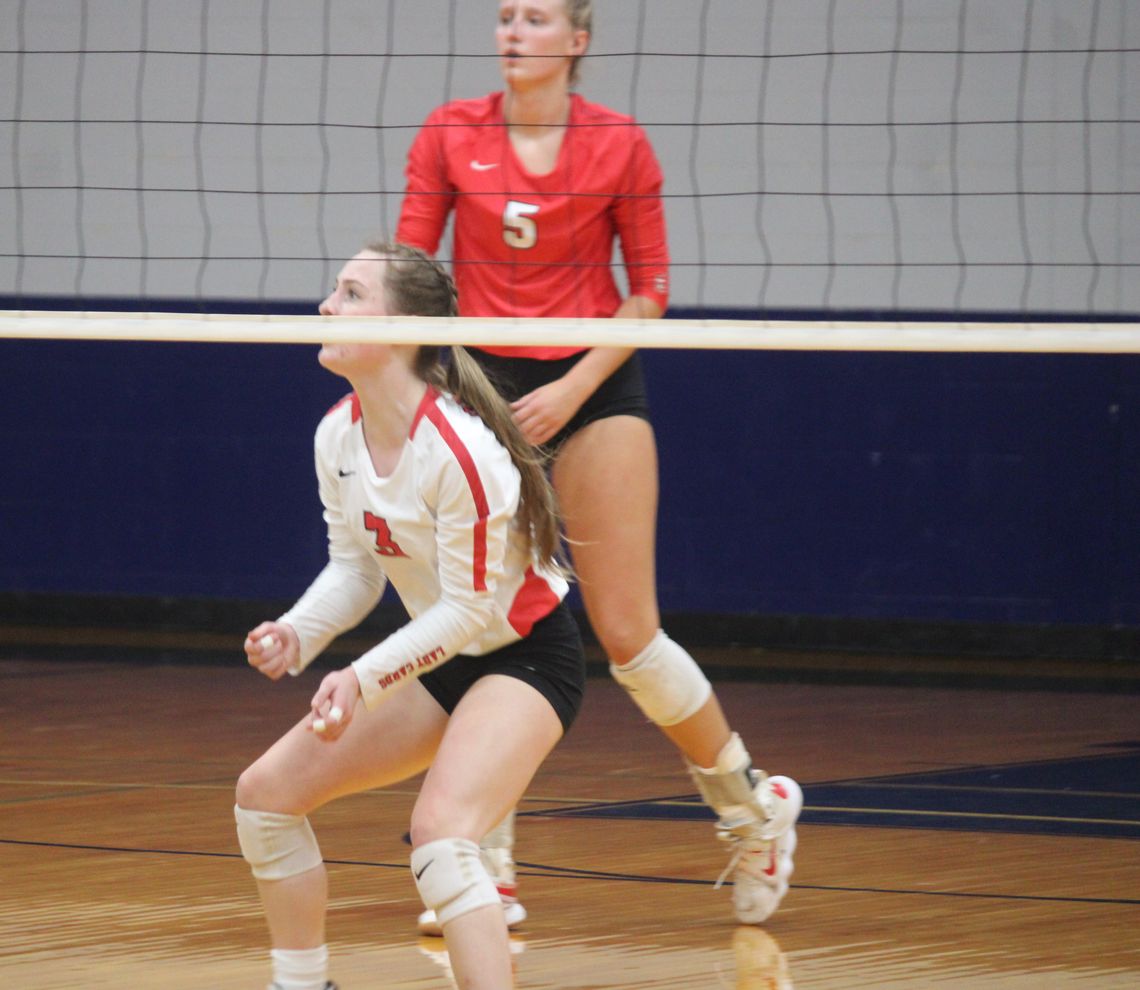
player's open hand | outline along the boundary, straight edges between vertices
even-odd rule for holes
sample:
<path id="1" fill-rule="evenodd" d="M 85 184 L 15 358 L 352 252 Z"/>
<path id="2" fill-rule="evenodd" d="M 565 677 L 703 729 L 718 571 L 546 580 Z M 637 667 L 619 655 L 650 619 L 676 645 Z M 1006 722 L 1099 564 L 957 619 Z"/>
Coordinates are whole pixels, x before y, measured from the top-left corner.
<path id="1" fill-rule="evenodd" d="M 299 663 L 300 657 L 300 643 L 295 630 L 289 624 L 274 622 L 263 622 L 248 633 L 243 645 L 249 664 L 263 674 L 273 680 L 278 680 Z"/>
<path id="2" fill-rule="evenodd" d="M 326 675 L 311 702 L 311 710 L 308 720 L 308 727 L 320 740 L 333 741 L 342 735 L 351 721 L 360 693 L 360 686 L 354 669 L 350 666 Z"/>
<path id="3" fill-rule="evenodd" d="M 564 379 L 557 379 L 525 395 L 510 405 L 516 422 L 528 443 L 535 445 L 546 443 L 569 421 L 581 406 L 583 398 L 573 386 Z"/>

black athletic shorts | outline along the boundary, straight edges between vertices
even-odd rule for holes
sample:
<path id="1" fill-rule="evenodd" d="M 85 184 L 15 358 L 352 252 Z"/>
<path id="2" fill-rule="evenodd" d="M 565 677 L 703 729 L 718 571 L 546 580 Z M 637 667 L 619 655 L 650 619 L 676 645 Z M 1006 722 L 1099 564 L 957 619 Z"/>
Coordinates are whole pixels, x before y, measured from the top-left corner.
<path id="1" fill-rule="evenodd" d="M 475 681 L 488 674 L 499 674 L 514 677 L 532 686 L 550 703 L 562 724 L 564 733 L 569 729 L 581 706 L 585 683 L 585 660 L 578 625 L 564 602 L 534 625 L 529 635 L 483 656 L 457 655 L 436 669 L 422 676 L 419 680 L 449 716 Z"/>
<path id="2" fill-rule="evenodd" d="M 542 446 L 553 453 L 574 433 L 594 421 L 615 415 L 631 415 L 648 421 L 650 417 L 645 381 L 639 353 L 635 352 L 604 381 L 563 428 Z M 499 393 L 512 402 L 539 387 L 564 376 L 587 352 L 560 359 L 544 360 L 522 357 L 505 357 L 470 348 L 470 353 L 481 366 Z"/>

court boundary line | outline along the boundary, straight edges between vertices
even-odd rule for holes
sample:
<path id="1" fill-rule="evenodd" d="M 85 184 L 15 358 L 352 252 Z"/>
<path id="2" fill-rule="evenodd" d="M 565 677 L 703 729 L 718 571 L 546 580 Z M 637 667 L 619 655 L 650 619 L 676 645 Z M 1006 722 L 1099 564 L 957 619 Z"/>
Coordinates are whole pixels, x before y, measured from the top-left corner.
<path id="1" fill-rule="evenodd" d="M 1120 906 L 1140 906 L 1140 898 L 1103 898 L 1049 895 L 1035 895 L 982 892 L 921 890 L 901 888 L 851 887 L 832 885 L 793 883 L 790 888 L 798 890 L 813 890 L 842 893 L 866 893 L 1054 903 L 1097 904 Z M 541 879 L 572 879 L 715 887 L 718 881 L 675 877 L 659 877 L 635 874 L 625 874 L 519 861 L 518 875 Z M 0 845 L 95 852 L 121 853 L 130 855 L 179 856 L 239 860 L 243 859 L 240 853 L 216 852 L 197 850 L 151 849 L 93 844 L 51 842 L 0 838 Z M 390 863 L 364 860 L 324 859 L 325 866 L 356 866 L 373 868 L 408 870 L 408 863 Z M 732 886 L 730 880 L 722 886 Z"/>

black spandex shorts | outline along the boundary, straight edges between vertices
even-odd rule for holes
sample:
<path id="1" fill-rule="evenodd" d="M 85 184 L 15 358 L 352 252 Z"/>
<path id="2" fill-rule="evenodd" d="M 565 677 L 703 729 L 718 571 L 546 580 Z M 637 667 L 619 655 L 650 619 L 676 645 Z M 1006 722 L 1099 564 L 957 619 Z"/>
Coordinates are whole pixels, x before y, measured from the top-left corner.
<path id="1" fill-rule="evenodd" d="M 630 415 L 649 421 L 649 408 L 640 355 L 635 353 L 609 376 L 586 401 L 568 423 L 543 446 L 551 452 L 556 451 L 571 435 L 596 420 L 619 415 Z M 541 386 L 564 376 L 587 352 L 560 359 L 544 360 L 522 357 L 503 357 L 472 348 L 470 352 L 482 367 L 496 389 L 511 402 Z"/>
<path id="2" fill-rule="evenodd" d="M 550 703 L 562 724 L 564 733 L 569 729 L 581 706 L 585 683 L 585 661 L 578 625 L 564 602 L 535 624 L 528 636 L 483 656 L 457 655 L 438 668 L 422 676 L 419 680 L 449 716 L 475 681 L 488 674 L 500 674 L 517 678 L 535 689 Z"/>

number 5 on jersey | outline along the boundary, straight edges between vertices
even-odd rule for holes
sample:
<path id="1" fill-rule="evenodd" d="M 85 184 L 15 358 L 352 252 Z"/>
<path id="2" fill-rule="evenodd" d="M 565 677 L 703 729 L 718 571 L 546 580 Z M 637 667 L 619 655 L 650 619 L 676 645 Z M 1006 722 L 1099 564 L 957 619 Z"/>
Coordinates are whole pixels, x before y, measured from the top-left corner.
<path id="1" fill-rule="evenodd" d="M 531 217 L 539 212 L 540 206 L 517 201 L 509 200 L 506 204 L 503 215 L 503 236 L 505 243 L 514 248 L 526 249 L 534 246 L 538 238 L 537 224 Z"/>

